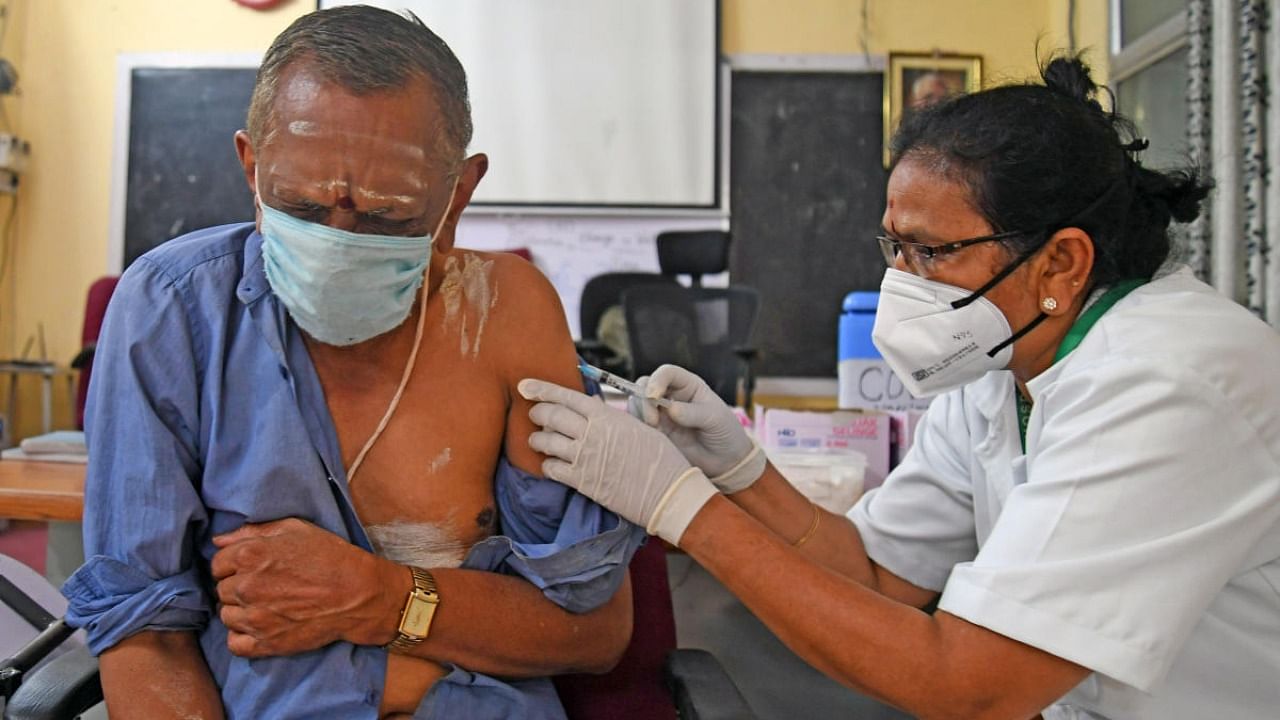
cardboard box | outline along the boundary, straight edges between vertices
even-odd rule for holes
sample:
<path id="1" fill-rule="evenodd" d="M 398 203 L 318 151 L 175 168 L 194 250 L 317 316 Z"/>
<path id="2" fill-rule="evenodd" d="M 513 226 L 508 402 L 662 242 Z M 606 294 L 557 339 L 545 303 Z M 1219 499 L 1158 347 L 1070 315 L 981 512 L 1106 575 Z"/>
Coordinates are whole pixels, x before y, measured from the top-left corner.
<path id="1" fill-rule="evenodd" d="M 756 437 L 766 451 L 841 450 L 855 450 L 866 456 L 867 464 L 864 479 L 864 491 L 879 486 L 890 470 L 891 458 L 892 417 L 884 412 L 851 410 L 825 411 L 796 410 L 758 405 L 756 409 Z"/>

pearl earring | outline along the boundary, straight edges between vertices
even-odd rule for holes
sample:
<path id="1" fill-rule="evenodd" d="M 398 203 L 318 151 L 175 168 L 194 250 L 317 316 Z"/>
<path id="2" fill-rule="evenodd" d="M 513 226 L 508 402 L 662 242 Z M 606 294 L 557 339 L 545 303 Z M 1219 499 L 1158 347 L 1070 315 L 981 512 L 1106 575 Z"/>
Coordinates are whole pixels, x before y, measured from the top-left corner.
<path id="1" fill-rule="evenodd" d="M 1045 297 L 1041 302 L 1042 309 L 1047 312 L 1051 312 L 1057 308 L 1058 304 L 1055 298 L 1049 297 Z"/>

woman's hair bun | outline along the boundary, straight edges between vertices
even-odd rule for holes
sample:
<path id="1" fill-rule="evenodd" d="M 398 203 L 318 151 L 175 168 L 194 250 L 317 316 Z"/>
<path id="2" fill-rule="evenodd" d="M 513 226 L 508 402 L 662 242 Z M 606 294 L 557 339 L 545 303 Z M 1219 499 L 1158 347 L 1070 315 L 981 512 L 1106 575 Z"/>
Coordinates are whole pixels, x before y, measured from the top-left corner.
<path id="1" fill-rule="evenodd" d="M 1041 75 L 1046 87 L 1052 91 L 1079 101 L 1102 112 L 1102 107 L 1095 98 L 1098 87 L 1092 78 L 1090 68 L 1077 56 L 1058 56 L 1052 58 L 1041 69 Z"/>
<path id="2" fill-rule="evenodd" d="M 1207 196 L 1212 187 L 1211 183 L 1202 180 L 1195 171 L 1183 170 L 1160 172 L 1138 167 L 1137 185 L 1139 189 L 1148 195 L 1161 201 L 1168 208 L 1169 214 L 1174 221 L 1181 223 L 1187 223 L 1194 220 L 1200 215 L 1202 202 Z"/>

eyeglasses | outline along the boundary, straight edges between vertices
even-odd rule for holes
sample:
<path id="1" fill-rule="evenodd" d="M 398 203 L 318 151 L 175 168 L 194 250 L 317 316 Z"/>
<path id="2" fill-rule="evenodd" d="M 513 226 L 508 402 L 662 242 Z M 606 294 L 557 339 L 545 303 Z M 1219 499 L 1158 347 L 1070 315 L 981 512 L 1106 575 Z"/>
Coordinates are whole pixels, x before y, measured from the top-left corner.
<path id="1" fill-rule="evenodd" d="M 1025 234 L 1024 230 L 1011 230 L 984 236 L 935 245 L 930 245 L 917 242 L 901 240 L 880 234 L 876 238 L 885 261 L 891 267 L 900 253 L 904 256 L 909 267 L 915 267 L 932 262 L 938 256 L 955 252 L 966 247 L 978 244 L 1003 240 L 1018 235 Z"/>

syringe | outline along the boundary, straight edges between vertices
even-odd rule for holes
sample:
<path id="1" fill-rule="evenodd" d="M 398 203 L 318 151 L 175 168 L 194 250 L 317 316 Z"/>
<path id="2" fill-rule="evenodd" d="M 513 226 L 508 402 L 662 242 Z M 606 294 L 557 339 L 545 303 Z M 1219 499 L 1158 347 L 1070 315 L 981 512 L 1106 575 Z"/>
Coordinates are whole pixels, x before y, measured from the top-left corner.
<path id="1" fill-rule="evenodd" d="M 644 395 L 638 385 L 580 360 L 579 367 L 581 374 L 585 377 L 613 388 L 629 396 L 636 397 L 642 400 L 652 402 L 660 407 L 671 408 L 671 401 L 666 398 L 649 398 Z"/>

